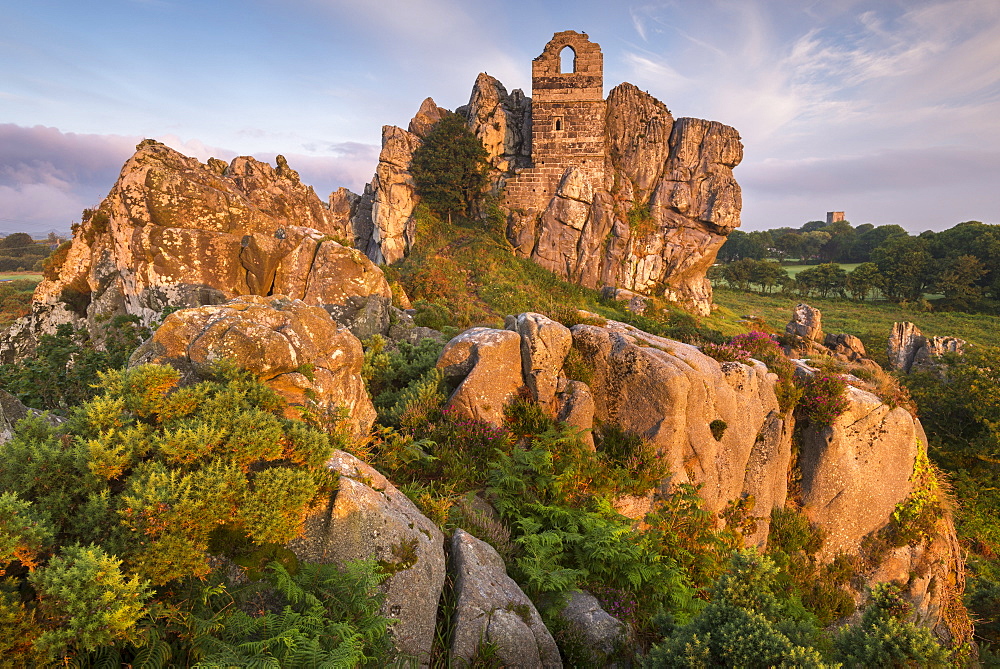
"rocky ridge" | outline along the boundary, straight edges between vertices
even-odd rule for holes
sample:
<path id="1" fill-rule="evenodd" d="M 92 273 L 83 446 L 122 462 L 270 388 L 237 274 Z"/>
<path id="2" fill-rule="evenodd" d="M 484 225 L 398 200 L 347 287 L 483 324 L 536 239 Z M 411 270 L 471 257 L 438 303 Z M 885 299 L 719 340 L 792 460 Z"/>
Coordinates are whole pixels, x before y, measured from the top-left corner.
<path id="1" fill-rule="evenodd" d="M 661 489 L 643 500 L 620 499 L 619 511 L 639 520 L 672 485 L 687 482 L 697 485 L 707 511 L 718 513 L 730 502 L 753 497 L 757 528 L 747 539 L 762 548 L 767 542 L 770 509 L 783 507 L 792 497 L 825 537 L 818 556 L 826 564 L 843 554 L 866 563 L 852 592 L 859 605 L 864 599 L 864 587 L 887 581 L 900 585 L 913 603 L 919 619 L 947 638 L 968 628 L 961 604 L 964 576 L 961 554 L 949 513 L 937 521 L 931 537 L 872 557 L 871 546 L 890 527 L 894 513 L 919 483 L 918 463 L 926 460 L 927 439 L 918 419 L 902 407 L 889 405 L 861 384 L 847 386 L 847 410 L 826 427 L 805 424 L 793 456 L 794 415 L 780 410 L 775 392 L 777 377 L 762 363 L 719 362 L 690 345 L 649 334 L 623 323 L 608 321 L 603 325 L 576 325 L 570 328 L 572 347 L 585 363 L 587 382 L 568 378 L 564 365 L 569 347 L 546 359 L 545 367 L 555 380 L 553 405 L 560 416 L 578 395 L 589 399 L 591 408 L 573 423 L 588 430 L 600 423 L 614 423 L 649 440 L 669 465 L 671 474 Z M 468 351 L 463 368 L 451 366 L 451 376 L 461 381 L 449 405 L 468 416 L 492 421 L 496 403 L 504 398 L 491 393 L 499 386 L 525 385 L 544 406 L 546 395 L 527 383 L 529 366 L 511 349 L 505 356 L 487 355 L 478 369 L 475 351 L 519 333 L 523 350 L 555 350 L 539 342 L 538 332 L 565 328 L 539 314 L 522 314 L 507 321 L 508 332 L 479 327 L 465 332 L 450 343 L 438 364 L 448 370 L 456 346 Z M 712 432 L 713 422 L 726 426 L 718 437 Z M 518 327 L 523 322 L 533 322 L 531 330 Z"/>
<path id="2" fill-rule="evenodd" d="M 392 297 L 384 275 L 365 255 L 351 247 L 353 229 L 301 182 L 280 155 L 275 168 L 248 157 L 238 157 L 228 165 L 214 158 L 203 164 L 152 140 L 145 140 L 123 167 L 119 179 L 99 207 L 80 223 L 60 263 L 51 269 L 33 294 L 32 314 L 6 331 L 0 344 L 0 355 L 9 362 L 32 348 L 39 335 L 53 332 L 61 322 L 87 328 L 100 337 L 98 323 L 116 315 L 136 315 L 145 326 L 157 321 L 165 309 L 223 303 L 230 298 L 246 295 L 283 295 L 325 308 L 347 326 L 363 306 L 349 298 L 380 302 L 385 310 Z"/>
<path id="3" fill-rule="evenodd" d="M 483 141 L 492 170 L 493 193 L 501 198 L 507 213 L 507 237 L 519 255 L 529 258 L 567 280 L 593 288 L 609 285 L 663 297 L 705 315 L 711 310 L 711 287 L 705 276 L 725 238 L 740 223 L 741 193 L 731 171 L 742 159 L 742 145 L 737 131 L 720 123 L 690 118 L 675 119 L 665 105 L 628 82 L 613 89 L 607 99 L 605 135 L 607 166 L 605 179 L 596 183 L 588 171 L 572 166 L 564 172 L 552 200 L 525 208 L 511 195 L 522 171 L 531 165 L 531 101 L 519 89 L 510 94 L 498 80 L 484 73 L 477 78 L 468 103 L 457 111 L 467 118 L 470 130 Z M 382 149 L 376 174 L 362 196 L 342 195 L 358 202 L 340 224 L 354 226 L 358 246 L 374 261 L 392 263 L 406 256 L 414 238 L 414 210 L 419 200 L 408 167 L 426 129 L 443 111 L 428 97 L 406 130 L 393 126 L 383 127 Z"/>

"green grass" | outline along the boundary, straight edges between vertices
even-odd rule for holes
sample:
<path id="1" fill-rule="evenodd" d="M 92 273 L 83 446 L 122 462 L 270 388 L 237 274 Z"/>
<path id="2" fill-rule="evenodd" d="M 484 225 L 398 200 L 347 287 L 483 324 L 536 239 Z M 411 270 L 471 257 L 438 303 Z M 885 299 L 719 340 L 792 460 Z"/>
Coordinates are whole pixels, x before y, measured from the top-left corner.
<path id="1" fill-rule="evenodd" d="M 796 277 L 798 273 L 804 270 L 816 267 L 816 264 L 793 264 L 791 265 L 782 265 L 782 267 L 792 278 Z M 860 263 L 853 263 L 839 264 L 838 262 L 840 268 L 849 273 L 855 269 Z"/>
<path id="2" fill-rule="evenodd" d="M 976 345 L 987 346 L 1000 346 L 1000 318 L 991 315 L 956 312 L 925 312 L 886 302 L 872 302 L 860 303 L 843 299 L 797 298 L 793 296 L 776 295 L 766 296 L 716 287 L 714 291 L 714 301 L 720 308 L 710 319 L 735 324 L 743 315 L 751 315 L 760 318 L 780 333 L 791 318 L 793 307 L 802 301 L 821 310 L 823 328 L 826 333 L 849 333 L 860 337 L 868 348 L 876 343 L 883 349 L 895 321 L 913 321 L 924 335 L 956 336 Z"/>
<path id="3" fill-rule="evenodd" d="M 44 278 L 41 272 L 23 272 L 0 272 L 0 281 L 19 280 L 33 281 L 37 284 Z"/>

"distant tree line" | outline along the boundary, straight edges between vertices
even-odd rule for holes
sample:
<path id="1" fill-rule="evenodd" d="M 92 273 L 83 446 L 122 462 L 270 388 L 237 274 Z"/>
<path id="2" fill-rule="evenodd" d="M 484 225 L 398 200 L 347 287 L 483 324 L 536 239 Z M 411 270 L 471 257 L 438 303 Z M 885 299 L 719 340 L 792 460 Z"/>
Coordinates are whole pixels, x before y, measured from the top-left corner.
<path id="1" fill-rule="evenodd" d="M 36 241 L 30 234 L 18 231 L 0 239 L 0 271 L 42 271 L 43 267 L 42 262 L 52 251 L 58 245 L 60 240 L 55 233 L 50 233 L 47 239 Z"/>
<path id="2" fill-rule="evenodd" d="M 756 289 L 766 293 L 781 290 L 822 297 L 847 296 L 862 300 L 880 297 L 894 302 L 917 301 L 926 293 L 943 295 L 947 306 L 959 309 L 981 309 L 987 304 L 983 300 L 1000 300 L 1000 226 L 971 221 L 962 223 L 942 232 L 927 231 L 913 237 L 898 225 L 874 226 L 866 223 L 855 228 L 847 220 L 828 224 L 812 220 L 798 229 L 786 228 L 750 232 L 732 231 L 717 257 L 724 265 L 713 269 L 715 279 L 741 290 Z M 793 258 L 816 266 L 800 272 L 793 280 L 779 262 Z M 861 263 L 849 273 L 839 267 L 839 263 Z"/>

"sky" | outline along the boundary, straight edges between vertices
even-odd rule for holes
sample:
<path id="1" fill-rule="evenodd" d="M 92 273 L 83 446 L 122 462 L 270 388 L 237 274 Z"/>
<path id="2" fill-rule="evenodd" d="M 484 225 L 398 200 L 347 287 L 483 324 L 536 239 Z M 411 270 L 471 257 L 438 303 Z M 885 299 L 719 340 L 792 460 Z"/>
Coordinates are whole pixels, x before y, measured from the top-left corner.
<path id="1" fill-rule="evenodd" d="M 627 80 L 664 102 L 676 117 L 691 116 L 724 122 L 740 131 L 746 155 L 734 173 L 743 190 L 743 231 L 800 225 L 837 209 L 853 223 L 898 224 L 912 232 L 945 229 L 968 219 L 1000 224 L 1000 0 L 680 0 L 652 2 L 597 0 L 65 0 L 0 1 L 0 234 L 63 232 L 106 195 L 138 141 L 152 137 L 201 160 L 249 155 L 272 162 L 280 152 L 322 198 L 342 185 L 359 193 L 376 168 L 382 125 L 405 126 L 426 96 L 451 110 L 466 103 L 477 74 L 484 71 L 530 95 L 530 64 L 557 30 L 584 31 L 603 48 L 605 91 Z"/>

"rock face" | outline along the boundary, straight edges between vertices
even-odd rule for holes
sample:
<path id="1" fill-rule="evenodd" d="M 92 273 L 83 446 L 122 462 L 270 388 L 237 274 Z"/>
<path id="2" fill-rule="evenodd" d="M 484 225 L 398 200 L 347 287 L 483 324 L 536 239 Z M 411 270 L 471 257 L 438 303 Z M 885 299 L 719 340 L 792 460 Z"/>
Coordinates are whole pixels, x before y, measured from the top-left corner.
<path id="1" fill-rule="evenodd" d="M 834 421 L 832 426 L 818 430 L 809 426 L 804 430 L 800 455 L 802 478 L 802 497 L 806 514 L 829 532 L 822 551 L 830 558 L 840 551 L 856 554 L 863 537 L 886 524 L 897 504 L 906 498 L 911 490 L 910 480 L 917 454 L 927 443 L 921 424 L 903 408 L 892 409 L 871 393 L 848 386 L 848 409 Z"/>
<path id="2" fill-rule="evenodd" d="M 488 152 L 494 194 L 500 194 L 508 215 L 507 236 L 519 254 L 574 282 L 597 289 L 609 285 L 647 294 L 654 293 L 706 315 L 711 309 L 711 287 L 704 275 L 729 232 L 740 225 L 741 192 L 731 170 L 741 162 L 743 149 L 737 131 L 719 123 L 690 118 L 675 119 L 665 105 L 627 82 L 614 89 L 603 99 L 603 57 L 599 46 L 582 33 L 566 31 L 556 34 L 533 64 L 533 91 L 530 100 L 518 89 L 509 94 L 500 82 L 486 74 L 478 75 L 468 104 L 458 109 Z M 375 262 L 395 262 L 408 253 L 414 234 L 413 210 L 417 200 L 408 166 L 414 150 L 443 111 L 428 97 L 406 130 L 388 125 L 383 130 L 382 152 L 376 175 L 355 206 L 339 206 L 342 225 L 351 225 L 358 245 Z M 560 71 L 560 51 L 568 45 L 576 54 L 573 72 Z"/>
<path id="3" fill-rule="evenodd" d="M 577 325 L 572 328 L 573 344 L 592 371 L 591 387 L 595 404 L 595 417 L 601 421 L 614 423 L 649 440 L 665 459 L 672 474 L 671 483 L 691 482 L 703 484 L 700 492 L 708 511 L 719 511 L 729 501 L 750 493 L 755 496 L 759 510 L 784 503 L 784 480 L 791 448 L 790 437 L 782 428 L 774 389 L 775 377 L 763 364 L 719 363 L 692 346 L 650 335 L 625 324 L 608 321 L 608 327 Z M 767 450 L 768 475 L 747 478 L 746 474 L 750 461 L 765 459 L 760 450 Z M 717 419 L 727 426 L 717 440 L 710 426 Z"/>
<path id="4" fill-rule="evenodd" d="M 336 311 L 352 296 L 391 295 L 385 277 L 363 254 L 334 240 L 350 244 L 354 238 L 349 223 L 338 218 L 279 156 L 277 168 L 247 157 L 236 158 L 228 166 L 215 158 L 204 164 L 148 139 L 125 164 L 117 182 L 100 206 L 77 227 L 66 259 L 36 288 L 32 315 L 9 331 L 0 349 L 8 360 L 24 353 L 39 334 L 53 332 L 58 323 L 91 326 L 100 318 L 122 314 L 136 315 L 148 326 L 167 307 L 187 307 L 221 303 L 235 296 L 281 294 Z"/>
<path id="5" fill-rule="evenodd" d="M 453 536 L 451 544 L 451 569 L 454 580 L 455 612 L 452 621 L 453 634 L 450 655 L 452 661 L 470 662 L 482 643 L 496 644 L 498 658 L 506 667 L 562 667 L 559 650 L 532 602 L 507 574 L 503 560 L 491 546 L 459 528 Z"/>
<path id="6" fill-rule="evenodd" d="M 929 338 L 924 336 L 914 324 L 909 322 L 896 322 L 893 326 L 888 342 L 887 351 L 890 363 L 894 369 L 908 373 L 914 369 L 925 369 L 933 367 L 937 358 L 947 353 L 962 354 L 966 342 L 960 338 L 934 336 Z"/>
<path id="7" fill-rule="evenodd" d="M 473 133 L 479 138 L 487 152 L 495 176 L 511 174 L 517 169 L 529 166 L 531 162 L 531 136 L 532 132 L 531 101 L 518 89 L 509 94 L 501 82 L 485 73 L 479 73 L 468 104 L 455 111 L 466 118 Z"/>
<path id="8" fill-rule="evenodd" d="M 414 656 L 421 665 L 428 665 L 434 638 L 436 616 L 445 578 L 444 537 L 435 524 L 420 513 L 416 506 L 377 471 L 351 455 L 337 450 L 327 466 L 340 474 L 339 488 L 333 500 L 314 509 L 307 518 L 302 536 L 288 545 L 299 558 L 313 562 L 342 564 L 348 561 L 373 557 L 383 564 L 390 575 L 382 586 L 386 599 L 382 614 L 399 620 L 391 629 L 395 645 L 403 653 Z"/>
<path id="9" fill-rule="evenodd" d="M 223 304 L 186 309 L 169 314 L 160 329 L 131 356 L 130 365 L 149 363 L 169 364 L 181 371 L 183 381 L 193 381 L 208 375 L 213 364 L 226 359 L 256 375 L 290 402 L 285 414 L 290 418 L 299 418 L 304 410 L 330 416 L 344 410 L 353 433 L 359 437 L 367 434 L 377 416 L 361 377 L 363 353 L 360 341 L 345 329 L 339 327 L 325 310 L 281 296 L 265 297 L 250 295 Z"/>
<path id="10" fill-rule="evenodd" d="M 847 385 L 848 410 L 825 429 L 805 424 L 798 440 L 798 457 L 793 459 L 794 416 L 779 409 L 776 393 L 777 377 L 761 363 L 718 362 L 689 345 L 655 336 L 612 320 L 601 326 L 580 324 L 571 327 L 572 349 L 568 356 L 561 352 L 543 365 L 524 362 L 536 358 L 516 356 L 518 338 L 522 351 L 531 350 L 545 321 L 531 313 L 507 317 L 506 355 L 489 354 L 488 372 L 475 378 L 514 386 L 527 370 L 546 369 L 556 378 L 555 417 L 587 431 L 596 423 L 615 424 L 648 440 L 666 461 L 671 475 L 651 495 L 616 500 L 615 509 L 638 522 L 675 483 L 689 482 L 698 486 L 706 510 L 717 514 L 734 501 L 753 496 L 757 529 L 748 533 L 747 543 L 763 547 L 767 542 L 770 510 L 791 500 L 826 535 L 819 559 L 829 562 L 840 553 L 865 556 L 864 542 L 889 526 L 894 511 L 912 492 L 916 458 L 926 456 L 926 440 L 918 419 L 902 408 L 893 408 L 865 390 Z M 930 541 L 898 549 L 860 574 L 866 582 L 899 581 L 925 623 L 947 634 L 947 628 L 962 629 L 961 593 L 964 581 L 960 554 L 947 515 Z M 502 344 L 492 341 L 498 331 L 474 328 L 450 342 L 438 365 L 458 378 L 471 378 L 476 367 L 473 349 L 479 339 L 499 349 Z M 484 394 L 468 393 L 462 396 L 462 411 L 471 416 L 485 415 L 497 402 Z M 835 342 L 860 354 L 864 346 L 846 337 L 834 337 Z M 817 370 L 800 363 L 797 374 L 808 376 Z M 830 351 L 809 338 L 810 346 Z M 822 339 L 821 329 L 806 333 Z M 790 491 L 789 480 L 801 482 Z"/>
<path id="11" fill-rule="evenodd" d="M 515 332 L 485 328 L 472 328 L 449 341 L 438 360 L 437 367 L 442 370 L 446 379 L 459 385 L 448 400 L 448 405 L 462 416 L 499 425 L 503 420 L 504 407 L 516 396 L 523 383 L 521 349 L 521 337 Z"/>
<path id="12" fill-rule="evenodd" d="M 584 165 L 570 164 L 561 172 L 549 200 L 537 195 L 546 189 L 533 181 L 533 173 L 522 173 L 509 182 L 507 204 L 514 211 L 508 220 L 508 237 L 519 252 L 567 279 L 593 288 L 610 285 L 648 294 L 654 292 L 705 315 L 711 310 L 711 288 L 704 276 L 729 232 L 739 225 L 741 195 L 731 171 L 742 159 L 742 148 L 737 131 L 718 123 L 686 118 L 675 120 L 666 106 L 630 84 L 622 84 L 611 91 L 606 102 L 606 126 L 601 128 L 607 155 L 594 157 L 607 166 L 599 180 Z M 535 168 L 550 161 L 536 150 L 532 152 Z"/>

